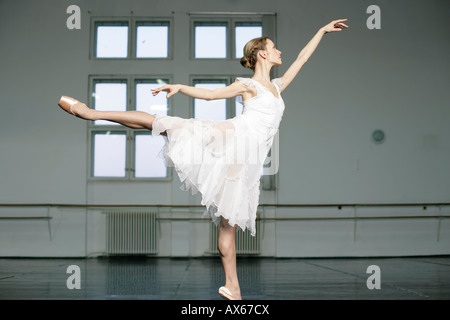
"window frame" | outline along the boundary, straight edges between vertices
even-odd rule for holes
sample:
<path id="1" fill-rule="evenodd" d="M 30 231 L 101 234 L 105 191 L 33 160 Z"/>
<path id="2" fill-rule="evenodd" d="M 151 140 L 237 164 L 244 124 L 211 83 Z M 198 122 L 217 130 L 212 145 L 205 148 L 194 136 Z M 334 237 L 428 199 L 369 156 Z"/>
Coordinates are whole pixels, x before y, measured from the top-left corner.
<path id="1" fill-rule="evenodd" d="M 127 131 L 120 127 L 113 130 L 114 129 L 108 130 L 110 129 L 102 130 L 97 130 L 91 131 L 91 135 L 89 136 L 90 146 L 89 151 L 90 158 L 89 156 L 90 161 L 88 171 L 90 178 L 95 178 L 95 180 L 99 180 L 120 181 L 126 179 L 129 174 L 129 167 L 128 163 L 129 159 L 128 154 L 128 143 L 129 139 Z M 115 134 L 120 134 L 125 136 L 125 166 L 124 170 L 126 175 L 122 177 L 112 176 L 94 176 L 95 162 L 95 157 L 94 159 L 95 154 L 94 149 L 95 151 L 95 138 L 96 134 L 110 134 L 108 133 Z"/>
<path id="2" fill-rule="evenodd" d="M 267 36 L 276 43 L 277 39 L 277 12 L 247 12 L 243 13 L 237 12 L 189 12 L 190 22 L 190 39 L 189 43 L 190 47 L 190 60 L 199 62 L 214 61 L 212 62 L 222 61 L 226 63 L 239 61 L 241 59 L 235 57 L 235 29 L 237 25 L 241 24 L 259 22 L 262 27 L 262 35 Z M 195 21 L 205 22 L 228 21 L 227 27 L 227 44 L 227 58 L 195 58 Z M 271 175 L 261 175 L 261 190 L 274 191 L 277 186 L 278 173 Z M 206 79 L 213 79 L 222 76 L 204 74 L 190 77 L 190 83 L 193 84 L 193 79 L 197 77 L 202 77 Z M 227 119 L 231 114 L 235 114 L 235 109 L 229 107 L 230 99 L 228 99 L 227 112 Z M 191 98 L 189 114 L 193 117 L 194 113 L 194 102 Z M 277 68 L 273 68 L 271 72 L 271 78 L 277 78 Z M 229 84 L 235 81 L 236 75 L 231 75 L 221 77 L 229 77 L 230 81 Z M 244 74 L 240 77 L 252 77 L 248 74 Z M 279 148 L 279 146 L 274 147 Z"/>
<path id="3" fill-rule="evenodd" d="M 94 59 L 109 60 L 122 60 L 127 59 L 130 55 L 130 19 L 118 20 L 111 20 L 107 19 L 100 21 L 94 21 L 91 30 L 93 30 L 93 42 L 90 50 L 91 54 Z M 97 57 L 97 26 L 128 26 L 127 41 L 127 57 Z"/>
<path id="4" fill-rule="evenodd" d="M 235 28 L 240 24 L 246 25 L 246 23 L 253 24 L 259 24 L 262 28 L 262 36 L 267 32 L 272 36 L 272 32 L 268 32 L 269 28 L 265 27 L 263 15 L 221 15 L 205 17 L 204 16 L 192 15 L 190 21 L 190 60 L 199 61 L 206 61 L 210 60 L 215 61 L 219 60 L 224 61 L 239 60 L 240 58 L 235 57 L 236 46 L 235 39 Z M 195 28 L 198 24 L 207 25 L 211 22 L 211 26 L 225 24 L 227 29 L 226 36 L 226 58 L 195 58 Z"/>
<path id="5" fill-rule="evenodd" d="M 136 134 L 151 134 L 151 130 L 145 129 L 133 129 L 119 124 L 115 125 L 96 125 L 94 121 L 88 121 L 87 129 L 88 133 L 88 167 L 88 182 L 107 181 L 126 182 L 135 181 L 139 181 L 143 182 L 148 181 L 152 182 L 165 181 L 172 181 L 173 177 L 173 168 L 166 167 L 167 177 L 135 177 L 135 142 L 134 138 Z M 97 177 L 93 176 L 94 164 L 94 140 L 95 133 L 108 132 L 125 132 L 126 136 L 126 148 L 125 152 L 126 160 L 125 177 Z M 127 98 L 126 111 L 136 110 L 136 84 L 146 81 L 154 81 L 158 79 L 166 80 L 169 84 L 173 82 L 173 76 L 168 74 L 162 75 L 90 75 L 88 89 L 89 94 L 88 101 L 88 105 L 94 107 L 95 103 L 94 91 L 96 83 L 103 82 L 108 83 L 109 80 L 111 83 L 126 80 L 127 85 Z M 167 99 L 167 115 L 172 116 L 173 109 L 172 104 L 172 99 Z M 164 139 L 166 137 L 160 136 Z"/>
<path id="6" fill-rule="evenodd" d="M 191 21 L 191 35 L 190 39 L 191 45 L 191 59 L 199 61 L 204 60 L 230 60 L 230 52 L 229 48 L 230 44 L 231 36 L 229 25 L 230 23 L 229 19 L 207 19 L 198 19 Z M 209 57 L 199 58 L 195 57 L 196 53 L 195 51 L 196 43 L 196 30 L 197 25 L 204 26 L 212 26 L 210 27 L 219 26 L 225 26 L 226 30 L 225 42 L 225 58 L 219 58 Z"/>
<path id="7" fill-rule="evenodd" d="M 135 177 L 136 169 L 136 136 L 141 135 L 152 135 L 151 131 L 147 130 L 134 130 L 134 129 L 130 131 L 130 140 L 129 146 L 132 150 L 130 152 L 130 181 L 172 181 L 172 167 L 166 167 L 166 177 Z M 165 137 L 160 136 L 161 138 L 165 140 Z M 160 150 L 158 148 L 158 153 Z"/>
<path id="8" fill-rule="evenodd" d="M 233 22 L 233 52 L 232 52 L 234 60 L 239 60 L 242 58 L 240 57 L 236 57 L 235 52 L 236 54 L 236 27 L 251 26 L 260 26 L 262 30 L 262 35 L 260 36 L 264 36 L 264 30 L 262 17 L 260 21 L 251 21 L 244 19 L 234 19 Z"/>
<path id="9" fill-rule="evenodd" d="M 144 17 L 120 16 L 118 17 L 91 17 L 89 60 L 96 61 L 136 61 L 143 60 L 166 61 L 170 62 L 174 60 L 174 17 Z M 277 12 L 188 12 L 188 24 L 189 58 L 191 62 L 196 61 L 200 64 L 207 61 L 223 61 L 223 66 L 228 70 L 226 63 L 240 61 L 235 56 L 235 33 L 236 27 L 242 24 L 259 23 L 262 28 L 262 34 L 269 37 L 276 43 L 276 30 Z M 134 142 L 134 135 L 141 133 L 152 134 L 148 129 L 132 129 L 119 125 L 108 126 L 104 125 L 94 125 L 93 121 L 89 121 L 87 125 L 88 137 L 88 182 L 107 181 L 129 182 L 134 181 L 148 181 L 152 182 L 167 181 L 172 181 L 174 168 L 167 166 L 167 177 L 159 178 L 136 178 L 133 171 L 128 169 L 134 169 L 135 159 Z M 127 136 L 126 145 L 126 177 L 92 177 L 93 167 L 92 132 L 107 131 L 126 131 Z M 227 21 L 227 58 L 195 58 L 194 54 L 195 44 L 194 40 L 195 28 L 194 21 L 210 22 L 221 21 Z M 96 58 L 96 23 L 109 23 L 127 22 L 128 28 L 128 56 L 124 58 Z M 168 57 L 163 58 L 151 57 L 136 58 L 137 48 L 137 27 L 142 23 L 149 22 L 153 23 L 158 21 L 167 22 L 169 27 L 168 37 Z M 161 78 L 166 79 L 173 83 L 173 75 L 140 75 L 120 74 L 111 75 L 99 74 L 89 76 L 88 92 L 88 99 L 89 105 L 93 106 L 93 83 L 91 77 L 106 80 L 127 78 L 127 103 L 126 110 L 132 110 L 136 107 L 135 94 L 135 84 L 134 79 L 150 79 Z M 187 71 L 191 85 L 194 78 L 211 79 L 210 80 L 227 78 L 230 85 L 236 79 L 236 72 L 231 75 L 219 75 L 219 73 L 196 75 Z M 262 190 L 275 190 L 278 174 L 261 177 Z M 233 98 L 227 100 L 227 119 L 237 116 L 235 107 L 238 102 Z M 189 98 L 189 115 L 194 116 L 194 100 Z M 172 98 L 168 100 L 168 115 L 173 116 Z M 277 68 L 274 68 L 271 73 L 271 77 L 276 77 Z M 97 62 L 96 66 L 101 67 L 104 62 Z M 249 74 L 242 74 L 241 77 L 249 77 Z M 198 66 L 195 62 L 193 66 L 198 70 Z M 117 70 L 123 70 L 122 67 L 118 67 Z"/>
<path id="10" fill-rule="evenodd" d="M 126 83 L 126 102 L 125 111 L 129 110 L 129 104 L 130 93 L 129 80 L 127 76 L 122 76 L 116 75 L 118 76 L 109 76 L 97 78 L 95 76 L 89 79 L 93 81 L 90 84 L 89 92 L 90 94 L 90 100 L 88 105 L 94 108 L 96 104 L 95 99 L 94 90 L 97 83 Z M 100 128 L 106 127 L 115 128 L 119 128 L 122 126 L 118 124 L 106 124 L 102 125 L 98 124 L 95 124 L 95 121 L 89 121 L 89 126 Z"/>
<path id="11" fill-rule="evenodd" d="M 226 86 L 231 84 L 233 80 L 233 76 L 227 75 L 191 75 L 189 81 L 191 86 L 195 86 L 195 84 L 202 83 L 222 83 Z M 234 117 L 235 111 L 232 107 L 232 102 L 230 101 L 235 98 L 226 99 L 226 108 L 225 115 L 226 119 Z M 191 118 L 195 118 L 195 98 L 191 98 L 190 103 L 189 114 Z"/>
<path id="12" fill-rule="evenodd" d="M 173 60 L 174 22 L 172 17 L 91 17 L 90 38 L 89 59 L 99 61 L 110 61 L 108 60 L 116 61 L 139 60 Z M 110 22 L 113 25 L 121 25 L 121 23 L 126 23 L 128 27 L 128 46 L 127 57 L 120 58 L 120 57 L 96 57 L 97 39 L 97 25 L 103 25 L 107 26 Z M 162 26 L 168 26 L 168 57 L 136 57 L 137 49 L 137 27 L 148 24 L 158 26 L 160 22 Z"/>

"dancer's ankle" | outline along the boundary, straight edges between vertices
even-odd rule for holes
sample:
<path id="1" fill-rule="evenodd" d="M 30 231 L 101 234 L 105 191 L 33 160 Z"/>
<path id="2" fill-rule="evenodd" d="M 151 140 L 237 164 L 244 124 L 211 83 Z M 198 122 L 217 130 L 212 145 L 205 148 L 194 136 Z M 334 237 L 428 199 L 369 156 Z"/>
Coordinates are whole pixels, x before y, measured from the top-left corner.
<path id="1" fill-rule="evenodd" d="M 97 110 L 91 109 L 84 104 L 85 103 L 78 102 L 73 106 L 73 110 L 76 116 L 86 120 L 99 120 L 97 119 L 96 118 L 96 111 Z"/>
<path id="2" fill-rule="evenodd" d="M 225 284 L 225 287 L 232 291 L 237 292 L 241 293 L 240 292 L 240 287 L 238 282 L 227 281 Z"/>

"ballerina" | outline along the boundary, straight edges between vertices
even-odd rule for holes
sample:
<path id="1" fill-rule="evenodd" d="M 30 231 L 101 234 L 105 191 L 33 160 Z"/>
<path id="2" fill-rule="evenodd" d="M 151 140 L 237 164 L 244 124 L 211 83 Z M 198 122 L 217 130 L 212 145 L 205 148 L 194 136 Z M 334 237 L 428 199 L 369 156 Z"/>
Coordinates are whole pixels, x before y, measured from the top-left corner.
<path id="1" fill-rule="evenodd" d="M 210 215 L 215 224 L 220 224 L 218 245 L 225 274 L 225 285 L 219 289 L 219 294 L 230 300 L 238 300 L 242 299 L 236 268 L 235 232 L 238 227 L 243 230 L 249 229 L 253 236 L 256 232 L 255 221 L 259 197 L 260 175 L 263 164 L 280 124 L 285 107 L 281 94 L 291 83 L 316 49 L 324 34 L 349 28 L 344 22 L 348 19 L 339 19 L 331 22 L 320 29 L 300 52 L 296 59 L 280 78 L 270 80 L 270 68 L 282 65 L 281 51 L 277 49 L 273 41 L 267 37 L 254 38 L 244 46 L 244 55 L 240 61 L 243 66 L 255 72 L 251 78 L 237 78 L 235 82 L 225 87 L 212 90 L 179 84 L 168 84 L 153 90 L 153 96 L 165 91 L 168 99 L 178 92 L 194 98 L 207 100 L 224 99 L 242 96 L 244 106 L 242 114 L 230 119 L 219 121 L 188 119 L 172 116 L 153 115 L 139 111 L 100 111 L 92 109 L 75 99 L 66 96 L 60 97 L 59 106 L 66 111 L 80 118 L 88 120 L 109 120 L 134 129 L 150 129 L 153 135 L 165 135 L 163 151 L 166 166 L 173 166 L 183 184 L 182 189 L 201 193 L 202 199 L 201 203 L 206 206 L 205 214 Z"/>

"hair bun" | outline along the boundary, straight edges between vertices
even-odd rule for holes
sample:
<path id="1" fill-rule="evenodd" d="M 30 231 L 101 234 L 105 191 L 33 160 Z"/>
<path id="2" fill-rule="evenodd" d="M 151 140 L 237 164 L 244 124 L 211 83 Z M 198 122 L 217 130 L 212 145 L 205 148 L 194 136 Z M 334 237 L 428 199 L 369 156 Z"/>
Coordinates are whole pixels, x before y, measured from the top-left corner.
<path id="1" fill-rule="evenodd" d="M 246 68 L 250 68 L 251 67 L 248 58 L 247 60 L 247 56 L 246 58 L 245 56 L 241 58 L 240 61 L 241 65 Z"/>
<path id="2" fill-rule="evenodd" d="M 265 50 L 266 46 L 266 42 L 269 38 L 265 36 L 257 38 L 248 41 L 244 47 L 243 53 L 244 53 L 243 57 L 240 60 L 240 62 L 243 67 L 248 68 L 254 71 L 257 61 L 257 55 L 259 50 Z"/>

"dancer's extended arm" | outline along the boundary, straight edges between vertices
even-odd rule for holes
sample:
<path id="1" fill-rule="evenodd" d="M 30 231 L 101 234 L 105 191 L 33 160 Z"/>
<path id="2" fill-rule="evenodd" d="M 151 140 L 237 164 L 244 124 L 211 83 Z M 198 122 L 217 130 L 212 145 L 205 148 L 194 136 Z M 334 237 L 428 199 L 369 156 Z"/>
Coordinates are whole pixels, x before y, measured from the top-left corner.
<path id="1" fill-rule="evenodd" d="M 243 94 L 248 91 L 248 88 L 240 82 L 235 82 L 230 85 L 222 88 L 212 89 L 214 90 L 209 89 L 190 86 L 186 85 L 178 84 L 171 84 L 160 87 L 161 88 L 152 89 L 153 95 L 157 95 L 159 92 L 163 91 L 168 92 L 166 97 L 169 98 L 178 92 L 194 98 L 208 100 L 225 99 L 235 97 Z"/>
<path id="2" fill-rule="evenodd" d="M 281 92 L 291 83 L 305 63 L 306 63 L 316 49 L 322 38 L 325 33 L 331 32 L 340 31 L 344 28 L 348 28 L 348 26 L 342 23 L 348 19 L 339 19 L 331 22 L 325 26 L 319 29 L 319 30 L 309 42 L 300 52 L 297 58 L 281 78 L 282 80 L 282 85 Z"/>

